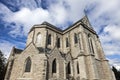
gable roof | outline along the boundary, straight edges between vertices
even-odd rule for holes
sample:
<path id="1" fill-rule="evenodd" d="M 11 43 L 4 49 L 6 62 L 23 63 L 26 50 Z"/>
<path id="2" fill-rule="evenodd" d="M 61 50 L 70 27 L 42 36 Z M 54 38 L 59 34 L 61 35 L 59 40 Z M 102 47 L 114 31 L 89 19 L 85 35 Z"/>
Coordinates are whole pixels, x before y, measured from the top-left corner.
<path id="1" fill-rule="evenodd" d="M 40 25 L 47 25 L 53 28 L 62 32 L 63 30 L 49 23 L 45 21 Z"/>
<path id="2" fill-rule="evenodd" d="M 82 24 L 80 25 L 84 25 L 82 26 L 89 30 L 95 33 L 96 33 L 91 26 L 90 22 L 89 21 L 87 16 L 84 16 L 84 17 L 73 24 L 67 28 L 63 30 L 55 26 L 50 23 L 45 21 L 41 24 L 39 24 L 35 25 L 31 28 L 29 33 L 35 28 L 37 28 L 35 26 L 39 27 L 39 29 L 41 25 L 44 25 L 42 26 L 47 25 L 46 28 L 48 26 L 62 33 L 66 31 L 71 28 L 75 27 L 75 25 Z"/>
<path id="3" fill-rule="evenodd" d="M 24 50 L 19 49 L 14 47 L 14 52 L 15 54 L 19 54 Z"/>

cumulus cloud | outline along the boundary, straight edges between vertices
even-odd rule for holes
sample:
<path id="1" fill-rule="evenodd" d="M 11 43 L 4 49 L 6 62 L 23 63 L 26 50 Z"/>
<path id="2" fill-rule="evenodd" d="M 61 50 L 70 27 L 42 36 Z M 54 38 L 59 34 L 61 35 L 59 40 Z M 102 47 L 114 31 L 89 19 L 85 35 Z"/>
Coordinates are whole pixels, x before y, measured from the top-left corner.
<path id="1" fill-rule="evenodd" d="M 8 58 L 11 51 L 13 47 L 13 46 L 17 48 L 23 49 L 25 47 L 25 43 L 23 42 L 12 41 L 2 40 L 0 38 L 0 49 L 4 54 L 6 58 Z"/>
<path id="2" fill-rule="evenodd" d="M 110 37 L 119 41 L 120 41 L 120 26 L 118 25 L 108 25 L 104 28 L 104 32 L 110 35 Z"/>
<path id="3" fill-rule="evenodd" d="M 25 35 L 26 36 L 31 27 L 35 24 L 41 23 L 42 21 L 47 20 L 49 21 L 50 18 L 48 17 L 50 16 L 48 11 L 46 10 L 41 9 L 43 8 L 38 8 L 34 10 L 31 10 L 27 8 L 22 8 L 20 11 L 16 12 L 13 13 L 11 17 L 11 15 L 9 16 L 7 16 L 6 21 L 10 23 L 11 22 L 15 22 L 17 24 L 15 28 L 12 32 L 12 33 L 17 34 L 19 35 L 22 31 L 22 34 L 20 35 Z M 19 30 L 20 32 L 20 27 L 21 29 L 23 25 L 23 29 L 20 33 Z"/>
<path id="4" fill-rule="evenodd" d="M 114 25 L 116 24 L 112 25 L 114 24 L 110 24 L 108 25 L 103 28 L 103 32 L 101 32 L 99 36 L 100 36 L 100 40 L 103 42 L 101 43 L 105 45 L 103 45 L 104 52 L 105 50 L 106 55 L 116 55 L 114 54 L 120 55 L 119 51 L 120 53 L 120 42 L 119 44 L 120 39 L 119 34 L 120 36 L 120 29 L 119 25 Z"/>
<path id="5" fill-rule="evenodd" d="M 116 67 L 119 71 L 120 69 L 120 59 L 116 58 L 112 59 L 109 59 L 109 61 L 110 65 Z"/>
<path id="6" fill-rule="evenodd" d="M 17 25 L 16 26 L 13 30 L 13 31 L 10 32 L 11 35 L 16 34 L 13 36 L 17 37 L 15 36 L 22 36 L 27 35 L 27 33 L 32 26 L 32 25 L 37 24 L 39 24 L 44 21 L 47 21 L 55 25 L 58 25 L 59 27 L 62 27 L 64 30 L 67 26 L 65 25 L 70 25 L 66 23 L 70 22 L 74 22 L 80 19 L 84 16 L 84 9 L 86 4 L 84 0 L 78 1 L 79 0 L 72 1 L 66 0 L 66 1 L 64 0 L 60 0 L 62 1 L 57 1 L 54 3 L 53 3 L 49 1 L 48 5 L 49 4 L 50 4 L 48 8 L 49 9 L 44 9 L 41 7 L 36 8 L 35 6 L 35 9 L 34 9 L 28 6 L 30 6 L 29 4 L 27 7 L 26 3 L 25 3 L 24 7 L 22 3 L 20 10 L 16 12 L 13 12 L 6 7 L 7 6 L 3 5 L 3 3 L 1 7 L 5 7 L 7 9 L 2 9 L 5 11 L 0 11 L 4 13 L 2 14 L 6 14 L 4 18 L 4 22 L 5 21 L 9 23 L 13 22 Z M 23 28 L 22 34 L 19 33 L 22 33 L 17 30 L 21 29 L 21 27 L 21 26 L 25 26 Z M 63 25 L 61 26 L 60 26 L 59 25 Z M 34 2 L 33 4 L 35 4 Z"/>
<path id="7" fill-rule="evenodd" d="M 8 58 L 11 50 L 14 45 L 14 44 L 11 43 L 7 41 L 0 41 L 0 49 L 4 54 L 6 58 Z"/>

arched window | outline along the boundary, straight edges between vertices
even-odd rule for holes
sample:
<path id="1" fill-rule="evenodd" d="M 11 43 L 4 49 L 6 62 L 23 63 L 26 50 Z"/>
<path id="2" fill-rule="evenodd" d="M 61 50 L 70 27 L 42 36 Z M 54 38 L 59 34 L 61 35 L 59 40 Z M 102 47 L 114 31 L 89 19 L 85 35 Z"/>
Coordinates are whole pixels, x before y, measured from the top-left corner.
<path id="1" fill-rule="evenodd" d="M 56 66 L 57 68 L 56 59 L 54 59 L 52 63 L 52 73 L 56 73 L 57 70 L 55 69 L 57 69 Z"/>
<path id="2" fill-rule="evenodd" d="M 31 60 L 29 56 L 26 60 L 25 68 L 25 72 L 30 72 L 31 70 Z"/>
<path id="3" fill-rule="evenodd" d="M 77 74 L 79 74 L 79 65 L 77 60 Z"/>
<path id="4" fill-rule="evenodd" d="M 57 41 L 57 47 L 60 48 L 60 38 L 58 38 Z"/>
<path id="5" fill-rule="evenodd" d="M 51 34 L 49 34 L 48 37 L 48 44 L 51 44 Z"/>
<path id="6" fill-rule="evenodd" d="M 92 44 L 92 39 L 89 33 L 88 36 L 88 41 L 90 52 L 94 53 L 93 42 Z"/>
<path id="7" fill-rule="evenodd" d="M 92 44 L 92 39 L 90 39 L 90 40 L 92 51 L 94 54 L 93 42 Z"/>
<path id="8" fill-rule="evenodd" d="M 66 37 L 66 47 L 69 47 L 68 37 L 67 39 Z"/>
<path id="9" fill-rule="evenodd" d="M 71 74 L 71 68 L 70 61 L 67 65 L 66 69 L 66 73 L 69 74 Z"/>
<path id="10" fill-rule="evenodd" d="M 41 40 L 41 38 L 42 38 L 40 33 L 37 34 L 36 43 L 40 44 Z"/>
<path id="11" fill-rule="evenodd" d="M 77 35 L 78 34 L 74 33 L 74 42 L 75 44 L 79 42 L 78 41 Z"/>

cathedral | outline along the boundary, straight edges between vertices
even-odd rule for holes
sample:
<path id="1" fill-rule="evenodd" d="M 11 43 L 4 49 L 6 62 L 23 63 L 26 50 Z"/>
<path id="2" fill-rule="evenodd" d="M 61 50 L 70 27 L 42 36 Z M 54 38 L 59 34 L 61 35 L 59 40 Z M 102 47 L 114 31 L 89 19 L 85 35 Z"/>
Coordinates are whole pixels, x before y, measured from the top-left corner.
<path id="1" fill-rule="evenodd" d="M 4 80 L 115 80 L 114 74 L 113 73 L 108 62 L 106 59 L 98 36 L 91 26 L 87 16 L 84 16 L 84 17 L 72 25 L 67 28 L 68 29 L 63 30 L 47 22 L 44 22 L 40 24 L 34 25 L 30 30 L 27 37 L 26 46 L 24 50 L 18 49 L 14 47 L 13 47 L 9 57 L 8 59 L 6 75 Z"/>

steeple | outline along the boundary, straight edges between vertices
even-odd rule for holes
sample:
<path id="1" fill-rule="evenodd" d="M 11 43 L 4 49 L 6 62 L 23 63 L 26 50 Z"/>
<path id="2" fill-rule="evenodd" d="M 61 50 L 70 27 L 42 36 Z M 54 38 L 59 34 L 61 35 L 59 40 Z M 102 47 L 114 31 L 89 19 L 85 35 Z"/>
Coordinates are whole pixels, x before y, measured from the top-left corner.
<path id="1" fill-rule="evenodd" d="M 81 22 L 85 25 L 86 25 L 91 28 L 93 29 L 89 21 L 87 14 L 87 10 L 84 9 L 84 16 L 81 20 Z"/>
<path id="2" fill-rule="evenodd" d="M 87 16 L 86 14 L 81 20 L 82 23 L 87 26 L 93 29 L 91 25 Z"/>

